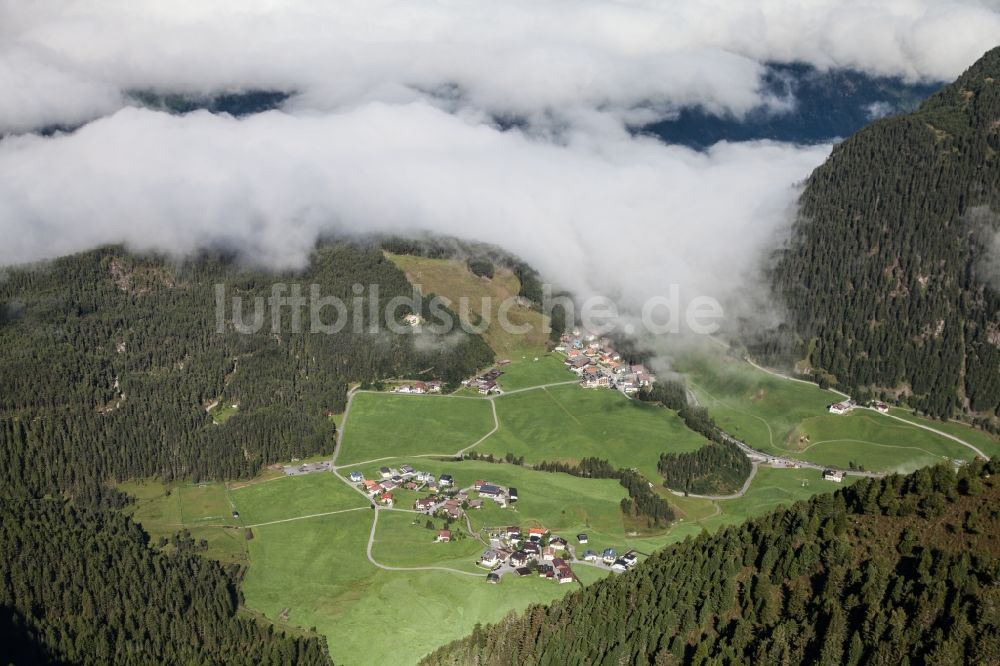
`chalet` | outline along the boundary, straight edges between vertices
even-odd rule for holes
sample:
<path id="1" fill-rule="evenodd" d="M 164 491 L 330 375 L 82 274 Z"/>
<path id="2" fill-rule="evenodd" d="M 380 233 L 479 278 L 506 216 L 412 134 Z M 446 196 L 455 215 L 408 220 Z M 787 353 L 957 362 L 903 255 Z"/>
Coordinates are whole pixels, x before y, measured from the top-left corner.
<path id="1" fill-rule="evenodd" d="M 578 373 L 582 373 L 584 368 L 585 368 L 591 363 L 590 359 L 583 357 L 578 357 L 573 359 L 568 360 L 566 364 L 574 371 Z"/>
<path id="2" fill-rule="evenodd" d="M 499 388 L 495 380 L 486 380 L 478 382 L 477 387 L 479 393 L 485 395 L 490 393 L 499 392 Z"/>
<path id="3" fill-rule="evenodd" d="M 411 465 L 405 464 L 401 466 L 400 470 L 403 476 L 412 476 L 416 473 L 414 469 Z"/>
<path id="4" fill-rule="evenodd" d="M 417 490 L 419 488 L 418 484 L 412 481 L 408 481 L 410 482 L 407 482 L 403 485 L 404 489 L 408 490 L 413 491 Z"/>
<path id="5" fill-rule="evenodd" d="M 403 479 L 402 475 L 397 474 L 395 474 L 389 479 L 394 482 L 398 485 L 398 484 L 402 483 Z"/>
<path id="6" fill-rule="evenodd" d="M 549 529 L 532 527 L 528 532 L 530 541 L 540 541 L 543 537 L 549 533 Z"/>
<path id="7" fill-rule="evenodd" d="M 527 576 L 531 574 L 531 570 L 527 567 L 519 567 L 515 569 L 515 573 L 519 576 L 524 577 L 522 576 Z"/>
<path id="8" fill-rule="evenodd" d="M 633 567 L 637 562 L 638 558 L 638 552 L 634 551 L 629 551 L 622 556 L 621 559 L 625 564 L 629 568 Z"/>
<path id="9" fill-rule="evenodd" d="M 424 483 L 428 482 L 433 481 L 433 477 L 430 473 L 421 471 L 422 472 L 417 472 L 415 478 L 417 482 Z"/>
<path id="10" fill-rule="evenodd" d="M 552 561 L 552 566 L 557 569 L 561 567 L 566 566 L 566 562 L 563 558 L 555 557 Z"/>
<path id="11" fill-rule="evenodd" d="M 587 534 L 583 533 L 577 535 L 577 539 L 578 543 L 585 544 L 587 544 L 589 540 Z"/>
<path id="12" fill-rule="evenodd" d="M 413 392 L 412 386 L 408 385 L 402 385 L 395 388 L 394 392 L 398 393 L 409 394 Z"/>
<path id="13" fill-rule="evenodd" d="M 413 384 L 411 388 L 411 392 L 417 394 L 425 394 L 427 391 L 425 382 L 419 381 Z"/>
<path id="14" fill-rule="evenodd" d="M 634 364 L 630 366 L 630 372 L 637 375 L 646 373 L 646 370 L 643 364 Z"/>
<path id="15" fill-rule="evenodd" d="M 611 570 L 617 573 L 621 573 L 626 571 L 628 567 L 626 565 L 623 559 L 619 558 L 613 562 L 611 566 Z"/>
<path id="16" fill-rule="evenodd" d="M 539 564 L 537 568 L 540 577 L 547 578 L 551 578 L 554 574 L 554 570 L 552 566 L 547 564 Z"/>
<path id="17" fill-rule="evenodd" d="M 483 505 L 483 501 L 480 499 L 476 499 L 474 500 L 470 500 L 468 504 L 469 509 L 481 509 Z"/>
<path id="18" fill-rule="evenodd" d="M 496 567 L 500 564 L 500 557 L 497 551 L 491 549 L 486 551 L 482 554 L 479 565 L 486 568 L 492 569 Z"/>
<path id="19" fill-rule="evenodd" d="M 519 538 L 521 533 L 520 527 L 516 526 L 508 526 L 505 531 L 508 538 Z"/>
<path id="20" fill-rule="evenodd" d="M 573 582 L 574 576 L 571 570 L 568 566 L 564 566 L 557 569 L 555 575 L 556 581 L 560 584 Z"/>
<path id="21" fill-rule="evenodd" d="M 415 501 L 414 506 L 415 510 L 420 511 L 427 511 L 432 509 L 437 502 L 436 498 L 430 497 L 425 497 L 427 498 L 422 498 Z"/>
<path id="22" fill-rule="evenodd" d="M 369 494 L 373 494 L 379 492 L 381 489 L 380 485 L 374 481 L 370 480 L 365 480 L 364 483 L 366 489 Z"/>
<path id="23" fill-rule="evenodd" d="M 608 548 L 603 551 L 602 559 L 605 564 L 609 565 L 613 563 L 617 558 L 617 554 L 615 550 L 611 548 Z"/>
<path id="24" fill-rule="evenodd" d="M 351 472 L 349 476 L 351 481 L 357 483 L 364 481 L 364 476 L 360 471 L 356 471 L 356 470 Z"/>
<path id="25" fill-rule="evenodd" d="M 397 482 L 391 479 L 381 481 L 378 485 L 383 489 L 386 490 L 391 490 L 399 485 Z"/>
<path id="26" fill-rule="evenodd" d="M 856 401 L 848 399 L 831 405 L 828 408 L 829 413 L 840 415 L 848 413 L 856 407 Z"/>
<path id="27" fill-rule="evenodd" d="M 390 492 L 384 492 L 379 498 L 380 503 L 384 506 L 391 507 L 393 506 L 394 500 L 393 494 Z"/>
<path id="28" fill-rule="evenodd" d="M 587 549 L 583 555 L 583 560 L 589 562 L 596 562 L 598 558 L 597 552 Z"/>
<path id="29" fill-rule="evenodd" d="M 508 496 L 510 501 L 513 502 L 518 500 L 517 488 L 511 486 L 508 490 Z"/>
<path id="30" fill-rule="evenodd" d="M 442 530 L 439 530 L 437 535 L 435 539 L 436 542 L 450 542 L 451 538 L 451 531 L 446 529 Z"/>
<path id="31" fill-rule="evenodd" d="M 490 584 L 500 584 L 500 576 L 495 573 L 489 573 L 486 577 L 486 582 Z"/>
<path id="32" fill-rule="evenodd" d="M 439 482 L 440 486 L 445 487 L 452 486 L 454 482 L 452 475 L 446 474 L 442 474 L 439 478 Z"/>
<path id="33" fill-rule="evenodd" d="M 482 487 L 482 486 L 487 484 L 484 480 L 476 480 L 473 485 L 474 490 L 479 491 Z"/>
<path id="34" fill-rule="evenodd" d="M 434 380 L 426 383 L 426 389 L 428 393 L 440 393 L 442 390 L 442 382 Z"/>
<path id="35" fill-rule="evenodd" d="M 550 562 L 555 559 L 556 555 L 556 550 L 550 546 L 546 546 L 542 552 L 542 559 Z"/>
<path id="36" fill-rule="evenodd" d="M 537 543 L 529 542 L 522 545 L 522 550 L 532 556 L 537 558 L 540 554 L 541 550 Z"/>
<path id="37" fill-rule="evenodd" d="M 839 483 L 843 481 L 844 477 L 844 472 L 830 469 L 823 470 L 823 480 L 831 481 Z"/>
<path id="38" fill-rule="evenodd" d="M 509 559 L 509 564 L 516 567 L 523 566 L 531 559 L 528 553 L 522 550 L 512 553 Z"/>
<path id="39" fill-rule="evenodd" d="M 889 407 L 886 403 L 879 401 L 871 401 L 871 408 L 880 413 L 887 414 L 889 411 Z"/>
<path id="40" fill-rule="evenodd" d="M 502 494 L 502 489 L 498 486 L 491 484 L 483 484 L 478 490 L 480 494 L 490 497 L 496 497 Z"/>
<path id="41" fill-rule="evenodd" d="M 550 539 L 549 544 L 550 547 L 558 551 L 565 550 L 567 545 L 567 541 L 561 537 L 555 536 Z"/>
<path id="42" fill-rule="evenodd" d="M 383 466 L 378 469 L 380 474 L 383 479 L 388 479 L 392 477 L 392 471 L 387 467 Z"/>

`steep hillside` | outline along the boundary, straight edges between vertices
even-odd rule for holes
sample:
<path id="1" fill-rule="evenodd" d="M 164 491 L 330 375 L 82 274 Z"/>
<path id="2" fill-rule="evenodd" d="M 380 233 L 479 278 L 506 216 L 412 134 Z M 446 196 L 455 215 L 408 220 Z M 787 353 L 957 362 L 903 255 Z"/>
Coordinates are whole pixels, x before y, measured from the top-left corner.
<path id="1" fill-rule="evenodd" d="M 467 664 L 644 664 L 714 663 L 923 664 L 998 663 L 1000 656 L 1000 528 L 998 464 L 977 462 L 956 474 L 948 467 L 926 468 L 910 476 L 861 481 L 832 495 L 821 495 L 747 523 L 663 549 L 626 574 L 606 579 L 547 607 L 534 606 L 495 625 L 477 628 L 470 636 L 439 649 L 423 661 L 429 666 Z"/>
<path id="2" fill-rule="evenodd" d="M 828 373 L 835 384 L 856 392 L 868 389 L 906 397 L 910 405 L 941 417 L 963 409 L 987 416 L 996 414 L 1000 403 L 1000 292 L 995 281 L 998 257 L 986 255 L 1000 229 L 1000 47 L 989 52 L 956 81 L 931 97 L 916 112 L 875 122 L 835 148 L 829 159 L 810 176 L 800 200 L 800 215 L 789 247 L 780 254 L 773 274 L 776 289 L 785 299 L 799 343 L 785 348 L 787 360 L 805 353 L 812 369 Z M 775 352 L 774 346 L 758 345 L 752 352 Z"/>
<path id="3" fill-rule="evenodd" d="M 268 463 L 332 451 L 334 426 L 327 414 L 343 410 L 348 383 L 405 375 L 456 381 L 492 361 L 492 353 L 480 337 L 387 334 L 385 303 L 395 296 L 412 296 L 412 288 L 401 271 L 376 250 L 341 244 L 320 247 L 304 271 L 274 274 L 246 268 L 219 256 L 174 263 L 160 258 L 135 256 L 113 248 L 60 259 L 42 267 L 10 270 L 0 285 L 0 481 L 4 494 L 33 497 L 68 492 L 78 496 L 103 492 L 103 482 L 131 478 L 233 478 L 251 476 Z M 346 305 L 341 329 L 336 332 L 312 331 L 309 303 L 301 309 L 298 333 L 287 305 L 278 310 L 266 304 L 276 283 L 284 283 L 286 296 L 296 284 L 307 299 L 314 283 L 322 297 L 338 296 Z M 242 321 L 252 323 L 256 297 L 261 299 L 261 330 L 251 334 L 236 332 L 233 298 L 242 298 Z M 216 286 L 225 291 L 222 329 L 218 321 Z M 336 312 L 329 306 L 320 315 L 331 326 Z M 372 314 L 373 285 L 378 285 L 377 307 Z M 279 314 L 278 330 L 272 330 L 273 315 Z M 360 297 L 353 290 L 355 284 L 364 287 Z"/>
<path id="4" fill-rule="evenodd" d="M 234 654 L 244 663 L 329 664 L 325 643 L 315 636 L 297 637 L 261 625 L 237 613 L 238 596 L 233 571 L 225 571 L 218 563 L 185 553 L 165 555 L 150 549 L 140 528 L 125 517 L 107 511 L 82 509 L 58 500 L 0 500 L 0 633 L 0 659 L 5 663 L 59 663 L 92 664 L 188 663 L 211 664 L 233 663 Z"/>

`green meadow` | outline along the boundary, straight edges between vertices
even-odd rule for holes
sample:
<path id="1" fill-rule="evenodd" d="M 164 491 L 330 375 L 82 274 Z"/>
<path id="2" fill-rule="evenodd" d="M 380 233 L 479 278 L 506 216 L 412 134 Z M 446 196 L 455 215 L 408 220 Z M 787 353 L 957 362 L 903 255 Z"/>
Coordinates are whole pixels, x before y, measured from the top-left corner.
<path id="1" fill-rule="evenodd" d="M 360 392 L 354 396 L 350 412 L 346 420 L 338 465 L 346 465 L 379 458 L 426 454 L 450 454 L 470 445 L 488 433 L 495 426 L 489 401 L 445 396 Z"/>
<path id="2" fill-rule="evenodd" d="M 566 367 L 562 355 L 542 350 L 523 349 L 517 351 L 509 357 L 511 364 L 499 368 L 504 373 L 498 380 L 503 390 L 511 391 L 549 384 L 578 380 L 577 376 Z"/>
<path id="3" fill-rule="evenodd" d="M 284 476 L 249 484 L 230 490 L 229 495 L 240 516 L 243 525 L 249 526 L 315 514 L 369 506 L 367 499 L 349 487 L 330 472 L 318 472 L 299 476 Z"/>
<path id="4" fill-rule="evenodd" d="M 685 357 L 678 363 L 699 400 L 722 428 L 762 451 L 816 463 L 847 468 L 851 462 L 873 471 L 905 472 L 953 458 L 969 459 L 975 455 L 971 449 L 938 434 L 915 427 L 870 410 L 858 410 L 846 415 L 829 415 L 827 406 L 843 397 L 811 384 L 778 377 L 755 368 L 744 361 L 716 353 Z M 961 424 L 944 424 L 908 415 L 907 420 L 962 437 L 987 452 L 1000 452 L 997 442 L 984 433 L 979 433 Z"/>
<path id="5" fill-rule="evenodd" d="M 365 549 L 372 519 L 371 512 L 354 512 L 295 522 L 275 524 L 255 529 L 256 537 L 250 543 L 250 566 L 242 586 L 247 606 L 271 620 L 302 627 L 314 627 L 328 638 L 332 659 L 339 664 L 365 664 L 385 662 L 411 664 L 440 645 L 469 633 L 477 623 L 498 622 L 507 612 L 559 598 L 579 585 L 559 585 L 534 576 L 521 579 L 505 578 L 500 585 L 486 585 L 484 575 L 470 576 L 438 571 L 386 571 L 375 568 L 366 558 Z M 581 577 L 593 581 L 597 572 L 581 572 Z M 390 528 L 405 529 L 412 526 L 392 524 Z M 393 512 L 381 512 L 380 522 Z M 445 549 L 451 544 L 437 544 Z"/>
<path id="6" fill-rule="evenodd" d="M 617 467 L 636 468 L 653 481 L 657 478 L 656 465 L 661 452 L 677 452 L 694 450 L 706 444 L 706 439 L 686 428 L 675 413 L 667 409 L 630 400 L 619 392 L 603 389 L 585 389 L 575 385 L 544 388 L 496 398 L 500 430 L 474 449 L 479 453 L 491 453 L 501 457 L 509 452 L 517 457 L 523 456 L 526 462 L 557 461 L 575 463 L 586 457 L 604 458 Z"/>

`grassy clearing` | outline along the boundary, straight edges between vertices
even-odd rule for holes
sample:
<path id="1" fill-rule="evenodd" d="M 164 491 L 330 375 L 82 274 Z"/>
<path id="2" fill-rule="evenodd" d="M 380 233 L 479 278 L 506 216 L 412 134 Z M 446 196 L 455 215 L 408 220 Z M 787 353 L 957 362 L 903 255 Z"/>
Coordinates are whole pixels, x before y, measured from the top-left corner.
<path id="1" fill-rule="evenodd" d="M 151 480 L 142 482 L 130 482 L 119 485 L 120 489 L 136 498 L 136 502 L 129 508 L 130 516 L 148 532 L 155 544 L 161 537 L 168 539 L 186 528 L 196 540 L 205 539 L 208 543 L 208 550 L 202 554 L 217 560 L 245 564 L 247 560 L 247 546 L 243 531 L 231 514 L 232 509 L 226 497 L 224 486 L 220 483 L 209 483 L 194 485 L 182 482 L 166 484 Z"/>
<path id="2" fill-rule="evenodd" d="M 950 421 L 939 421 L 917 416 L 904 409 L 894 407 L 890 409 L 890 414 L 917 424 L 925 425 L 960 438 L 978 448 L 988 455 L 993 456 L 1000 456 L 1000 438 L 962 423 Z"/>
<path id="3" fill-rule="evenodd" d="M 415 395 L 397 395 L 385 393 L 358 393 L 354 398 L 343 436 L 342 450 L 337 461 L 340 466 L 384 457 L 423 454 L 448 454 L 470 445 L 490 431 L 494 425 L 491 408 L 487 401 L 439 396 Z"/>
<path id="4" fill-rule="evenodd" d="M 238 412 L 238 406 L 234 404 L 221 404 L 221 403 L 208 412 L 210 413 L 216 425 L 222 425 Z"/>
<path id="5" fill-rule="evenodd" d="M 947 459 L 972 457 L 972 451 L 958 443 L 925 430 L 889 418 L 865 409 L 841 416 L 823 415 L 804 420 L 794 434 L 792 445 L 803 447 L 796 454 L 817 463 L 847 468 L 851 462 L 864 465 L 866 469 L 881 471 L 911 472 L 920 467 L 935 464 Z"/>
<path id="6" fill-rule="evenodd" d="M 970 459 L 975 453 L 958 443 L 931 432 L 913 427 L 866 409 L 840 416 L 828 414 L 826 406 L 842 397 L 813 385 L 777 377 L 759 370 L 740 360 L 722 355 L 705 355 L 684 358 L 680 364 L 699 399 L 723 428 L 763 451 L 817 463 L 845 467 L 854 462 L 870 470 L 906 472 L 950 458 Z M 908 420 L 960 436 L 969 436 L 970 443 L 977 445 L 986 438 L 984 451 L 1000 452 L 1000 446 L 983 434 L 979 434 L 960 424 L 941 424 L 909 415 Z"/>
<path id="7" fill-rule="evenodd" d="M 316 514 L 368 506 L 368 501 L 330 473 L 318 472 L 294 477 L 283 476 L 279 478 L 245 486 L 230 491 L 230 497 L 240 513 L 242 524 L 250 525 Z"/>
<path id="8" fill-rule="evenodd" d="M 566 368 L 562 356 L 554 353 L 548 353 L 538 349 L 524 349 L 518 351 L 510 357 L 511 363 L 503 368 L 504 374 L 500 377 L 499 382 L 504 390 L 510 391 L 548 384 L 575 380 L 576 376 Z"/>
<path id="9" fill-rule="evenodd" d="M 434 543 L 437 530 L 444 527 L 444 521 L 436 518 L 431 519 L 436 529 L 427 529 L 425 525 L 429 518 L 424 515 L 402 512 L 390 512 L 382 511 L 380 515 L 372 552 L 377 561 L 388 566 L 408 567 L 419 566 L 445 566 L 472 572 L 482 572 L 474 564 L 486 547 L 478 540 L 469 536 L 459 537 L 465 532 L 456 525 L 452 530 L 456 540 L 446 543 Z"/>
<path id="10" fill-rule="evenodd" d="M 617 467 L 635 467 L 652 480 L 658 479 L 656 465 L 661 452 L 674 452 L 695 450 L 706 444 L 706 439 L 687 429 L 673 411 L 630 400 L 616 391 L 586 389 L 571 385 L 537 390 L 501 397 L 496 400 L 500 430 L 477 447 L 476 451 L 502 456 L 509 452 L 516 456 L 524 456 L 527 463 L 536 463 L 544 460 L 574 463 L 585 457 L 594 456 L 607 459 Z"/>
<path id="11" fill-rule="evenodd" d="M 333 661 L 340 664 L 413 663 L 443 643 L 469 633 L 476 624 L 498 621 L 510 610 L 521 610 L 531 603 L 555 600 L 578 586 L 562 586 L 533 577 L 488 585 L 483 577 L 469 577 L 443 572 L 395 572 L 378 570 L 367 561 L 364 552 L 371 522 L 370 512 L 355 512 L 293 523 L 285 523 L 259 528 L 250 546 L 251 564 L 243 586 L 247 606 L 275 622 L 287 608 L 289 624 L 305 627 L 314 627 L 327 636 Z"/>
<path id="12" fill-rule="evenodd" d="M 520 282 L 510 270 L 498 266 L 492 279 L 481 278 L 469 271 L 464 261 L 453 259 L 435 259 L 415 256 L 386 253 L 387 257 L 404 272 L 411 283 L 419 285 L 423 294 L 435 293 L 452 301 L 451 310 L 459 312 L 460 299 L 467 299 L 469 312 L 474 314 L 473 323 L 481 321 L 490 323 L 482 336 L 499 357 L 507 357 L 523 347 L 544 349 L 548 336 L 545 330 L 545 318 L 541 313 L 521 305 L 514 305 L 506 314 L 508 321 L 516 327 L 527 324 L 531 329 L 523 335 L 505 331 L 498 323 L 498 309 L 504 301 L 516 297 L 520 289 Z M 489 306 L 484 309 L 484 298 Z"/>

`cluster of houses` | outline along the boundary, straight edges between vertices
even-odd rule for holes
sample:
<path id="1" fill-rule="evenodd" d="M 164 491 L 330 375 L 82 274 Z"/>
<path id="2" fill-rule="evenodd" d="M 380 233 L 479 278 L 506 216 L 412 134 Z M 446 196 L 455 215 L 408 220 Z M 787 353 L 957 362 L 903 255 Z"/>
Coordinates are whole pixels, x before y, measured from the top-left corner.
<path id="1" fill-rule="evenodd" d="M 409 384 L 405 384 L 398 386 L 393 389 L 394 393 L 413 394 L 440 393 L 442 389 L 442 382 L 434 380 L 426 382 L 420 381 L 416 381 Z"/>
<path id="2" fill-rule="evenodd" d="M 481 509 L 485 500 L 491 500 L 504 509 L 511 503 L 517 501 L 518 497 L 517 489 L 512 487 L 504 487 L 477 479 L 471 490 L 477 493 L 477 497 L 471 497 L 469 488 L 453 491 L 440 491 L 431 484 L 432 494 L 414 501 L 414 510 L 431 515 L 436 515 L 453 520 L 460 518 L 466 510 Z M 451 475 L 443 474 L 437 484 L 442 488 L 449 488 L 454 485 Z"/>
<path id="3" fill-rule="evenodd" d="M 483 553 L 477 565 L 490 571 L 487 577 L 487 582 L 498 583 L 502 574 L 509 571 L 519 576 L 527 576 L 535 573 L 541 577 L 553 580 L 559 583 L 571 583 L 575 577 L 565 557 L 568 547 L 566 540 L 558 536 L 550 535 L 550 531 L 542 527 L 531 527 L 525 533 L 516 525 L 495 530 L 490 539 L 490 548 Z"/>
<path id="4" fill-rule="evenodd" d="M 462 381 L 462 385 L 475 389 L 482 395 L 498 394 L 502 392 L 497 380 L 504 373 L 496 368 L 492 368 L 479 376 Z M 497 364 L 501 365 L 509 363 L 506 359 Z"/>
<path id="5" fill-rule="evenodd" d="M 852 399 L 846 399 L 846 400 L 829 405 L 828 408 L 829 413 L 839 415 L 846 414 L 859 407 L 858 403 Z M 889 412 L 889 405 L 879 400 L 874 400 L 869 403 L 869 407 L 877 412 L 885 414 Z"/>
<path id="6" fill-rule="evenodd" d="M 564 333 L 560 339 L 560 345 L 554 349 L 564 354 L 567 367 L 580 376 L 582 386 L 589 388 L 612 388 L 620 390 L 628 396 L 655 382 L 655 377 L 641 364 L 629 364 L 624 362 L 620 354 L 611 346 L 611 342 L 606 338 L 597 339 L 594 335 L 581 336 L 577 329 L 570 333 Z"/>
<path id="7" fill-rule="evenodd" d="M 600 561 L 605 565 L 611 568 L 612 571 L 620 573 L 632 568 L 638 563 L 638 553 L 634 550 L 630 550 L 620 556 L 613 548 L 607 548 L 599 556 L 596 551 L 587 549 L 582 556 L 583 561 L 594 562 Z"/>
<path id="8" fill-rule="evenodd" d="M 451 477 L 447 475 L 442 475 L 440 480 L 436 479 L 431 473 L 415 470 L 411 465 L 405 464 L 398 469 L 394 469 L 384 466 L 379 469 L 380 480 L 366 479 L 363 473 L 357 470 L 351 471 L 349 475 L 350 481 L 359 485 L 369 498 L 383 506 L 391 508 L 396 501 L 392 491 L 397 488 L 416 491 L 426 487 L 436 492 L 440 485 L 451 484 Z"/>

